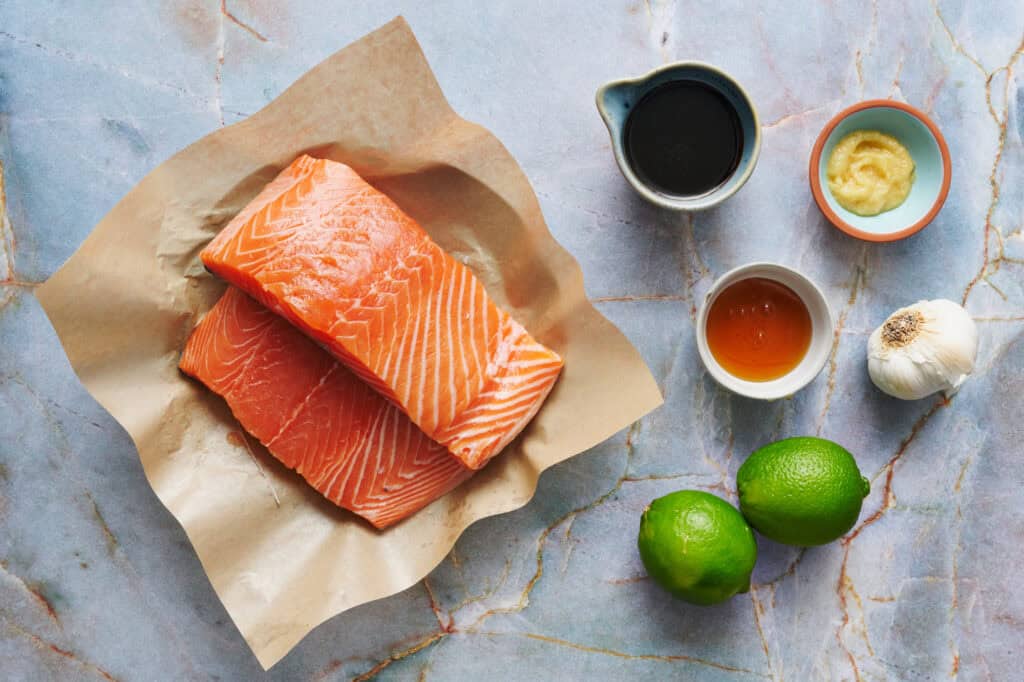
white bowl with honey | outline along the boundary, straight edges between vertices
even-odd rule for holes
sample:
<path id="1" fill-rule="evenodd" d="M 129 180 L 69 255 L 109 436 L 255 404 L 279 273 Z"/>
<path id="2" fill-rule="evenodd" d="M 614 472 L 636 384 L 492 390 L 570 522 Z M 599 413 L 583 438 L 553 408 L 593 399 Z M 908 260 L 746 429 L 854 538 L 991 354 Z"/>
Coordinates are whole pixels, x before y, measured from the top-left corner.
<path id="1" fill-rule="evenodd" d="M 833 341 L 834 327 L 833 317 L 823 293 L 811 280 L 793 269 L 775 263 L 752 263 L 728 271 L 714 283 L 699 312 L 696 325 L 698 351 L 709 374 L 724 387 L 738 394 L 755 399 L 774 400 L 791 395 L 811 382 L 820 372 L 827 361 Z"/>

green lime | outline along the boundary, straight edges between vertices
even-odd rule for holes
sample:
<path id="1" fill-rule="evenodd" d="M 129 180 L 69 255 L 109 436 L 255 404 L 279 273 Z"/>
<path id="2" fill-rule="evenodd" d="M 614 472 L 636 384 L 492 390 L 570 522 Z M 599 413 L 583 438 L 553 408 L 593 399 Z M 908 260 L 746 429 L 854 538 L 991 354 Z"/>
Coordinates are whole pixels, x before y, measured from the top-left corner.
<path id="1" fill-rule="evenodd" d="M 638 541 L 639 552 L 647 571 L 654 580 L 673 595 L 694 604 L 709 605 L 724 601 L 736 594 L 749 591 L 751 573 L 756 560 L 757 548 L 753 533 L 740 513 L 729 503 L 711 494 L 695 490 L 684 490 L 671 493 L 653 501 L 644 512 L 641 519 Z"/>
<path id="2" fill-rule="evenodd" d="M 870 483 L 861 474 L 853 456 L 841 446 L 831 441 L 813 437 L 796 437 L 775 442 L 754 451 L 737 471 L 737 486 L 741 511 L 751 525 L 768 538 L 786 544 L 801 546 L 821 545 L 836 540 L 853 527 L 860 513 L 863 499 L 870 491 Z"/>

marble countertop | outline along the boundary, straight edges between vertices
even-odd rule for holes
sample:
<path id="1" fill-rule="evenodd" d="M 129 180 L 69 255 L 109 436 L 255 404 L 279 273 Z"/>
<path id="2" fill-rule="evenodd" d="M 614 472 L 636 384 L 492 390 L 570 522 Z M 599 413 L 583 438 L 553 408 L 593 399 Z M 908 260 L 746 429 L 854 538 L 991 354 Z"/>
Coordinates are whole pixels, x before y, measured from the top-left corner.
<path id="1" fill-rule="evenodd" d="M 0 4 L 0 159 L 7 206 L 0 210 L 0 667 L 4 680 L 513 679 L 1013 679 L 1024 647 L 1024 597 L 1016 577 L 1024 528 L 1024 194 L 1024 3 L 769 3 L 599 2 L 276 3 L 259 0 L 99 3 L 12 0 Z M 33 293 L 129 188 L 173 152 L 218 127 L 244 119 L 325 56 L 400 13 L 406 15 L 455 110 L 493 130 L 517 157 L 535 187 L 552 232 L 581 262 L 590 295 L 639 347 L 665 392 L 666 405 L 604 444 L 544 473 L 534 501 L 517 512 L 476 523 L 431 576 L 402 594 L 346 612 L 316 630 L 270 672 L 262 671 L 218 601 L 180 527 L 153 496 L 127 434 L 82 389 Z M 639 514 L 650 498 L 692 486 L 734 499 L 734 471 L 752 449 L 779 436 L 817 434 L 846 444 L 874 483 L 857 528 L 840 542 L 806 551 L 762 540 L 752 590 L 717 608 L 699 608 L 671 600 L 645 577 L 634 545 Z M 749 88 L 765 128 L 761 160 L 748 186 L 717 210 L 688 217 L 662 212 L 638 200 L 618 174 L 592 97 L 599 84 L 680 58 L 697 58 L 723 66 Z M 806 158 L 819 129 L 841 107 L 874 96 L 900 99 L 930 112 L 946 134 L 955 167 L 949 202 L 930 228 L 897 244 L 856 242 L 827 225 L 814 205 L 806 181 Z M 701 370 L 692 329 L 695 305 L 718 273 L 751 260 L 774 260 L 800 268 L 822 285 L 838 317 L 839 333 L 826 371 L 793 399 L 761 404 L 726 394 Z M 875 391 L 864 371 L 865 336 L 895 307 L 936 296 L 964 302 L 979 324 L 981 342 L 976 375 L 949 401 L 898 402 Z"/>

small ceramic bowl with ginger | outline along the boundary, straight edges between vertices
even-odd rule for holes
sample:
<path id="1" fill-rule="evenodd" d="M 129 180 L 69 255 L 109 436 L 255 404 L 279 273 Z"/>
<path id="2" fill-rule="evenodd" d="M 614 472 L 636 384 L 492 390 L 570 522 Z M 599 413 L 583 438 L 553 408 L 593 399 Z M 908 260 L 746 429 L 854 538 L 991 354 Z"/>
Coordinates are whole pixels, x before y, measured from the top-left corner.
<path id="1" fill-rule="evenodd" d="M 940 130 L 926 114 L 907 104 L 891 100 L 869 100 L 853 105 L 833 117 L 819 135 L 810 156 L 809 179 L 814 200 L 829 222 L 847 234 L 866 241 L 883 242 L 899 240 L 916 233 L 929 224 L 942 208 L 949 191 L 952 169 L 948 148 Z M 908 194 L 904 187 L 896 193 L 901 201 L 866 201 L 867 209 L 850 198 L 857 188 L 849 185 L 850 178 L 842 176 L 849 167 L 837 169 L 842 157 L 859 138 L 866 149 L 881 146 L 883 154 L 893 150 L 883 149 L 890 143 L 909 154 L 913 166 Z M 893 168 L 871 166 L 867 171 L 878 176 L 881 183 L 898 183 L 901 179 L 885 177 Z M 852 178 L 854 184 L 864 178 Z M 901 164 L 893 163 L 898 172 Z"/>

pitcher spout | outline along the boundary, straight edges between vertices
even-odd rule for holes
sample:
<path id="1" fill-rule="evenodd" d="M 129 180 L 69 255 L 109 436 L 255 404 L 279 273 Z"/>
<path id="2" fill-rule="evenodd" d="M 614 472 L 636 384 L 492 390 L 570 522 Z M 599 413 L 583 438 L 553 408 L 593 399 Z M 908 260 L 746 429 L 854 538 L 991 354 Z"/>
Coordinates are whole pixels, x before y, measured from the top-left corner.
<path id="1" fill-rule="evenodd" d="M 598 89 L 595 98 L 598 110 L 613 139 L 618 139 L 623 129 L 631 107 L 640 93 L 639 90 L 640 82 L 635 80 L 620 80 L 607 83 Z"/>

